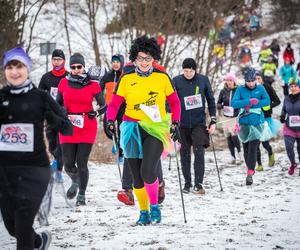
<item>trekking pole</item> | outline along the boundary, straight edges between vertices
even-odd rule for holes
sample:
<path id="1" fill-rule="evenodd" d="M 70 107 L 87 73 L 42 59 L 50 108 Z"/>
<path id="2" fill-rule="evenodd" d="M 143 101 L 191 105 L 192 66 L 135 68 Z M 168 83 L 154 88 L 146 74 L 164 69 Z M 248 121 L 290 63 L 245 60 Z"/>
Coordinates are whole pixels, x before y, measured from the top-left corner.
<path id="1" fill-rule="evenodd" d="M 117 152 L 117 162 L 119 173 L 120 179 L 122 184 L 122 177 L 120 165 L 119 160 L 119 148 L 117 144 L 116 136 L 114 133 L 112 136 L 113 144 Z"/>
<path id="2" fill-rule="evenodd" d="M 169 153 L 169 165 L 168 169 L 170 172 L 171 168 L 171 155 Z"/>
<path id="3" fill-rule="evenodd" d="M 187 223 L 186 217 L 185 208 L 184 202 L 182 189 L 181 178 L 180 174 L 179 165 L 178 157 L 176 153 L 177 152 L 176 147 L 176 142 L 174 142 L 175 155 L 176 159 L 178 173 L 179 183 L 181 197 L 182 203 L 183 212 L 184 218 L 184 222 Z"/>
<path id="4" fill-rule="evenodd" d="M 211 139 L 213 152 L 216 166 L 218 177 L 221 191 L 223 191 L 223 190 L 220 177 L 218 165 L 215 152 L 214 145 L 212 137 L 212 136 L 211 134 L 210 139 Z"/>

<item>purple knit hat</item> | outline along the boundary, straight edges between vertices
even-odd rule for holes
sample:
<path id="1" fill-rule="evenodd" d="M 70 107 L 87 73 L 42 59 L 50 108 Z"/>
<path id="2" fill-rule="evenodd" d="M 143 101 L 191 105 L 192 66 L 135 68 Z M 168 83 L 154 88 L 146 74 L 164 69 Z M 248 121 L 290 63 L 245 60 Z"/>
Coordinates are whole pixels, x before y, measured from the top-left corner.
<path id="1" fill-rule="evenodd" d="M 31 59 L 27 53 L 25 52 L 23 48 L 19 47 L 16 47 L 4 53 L 3 62 L 3 67 L 5 68 L 8 63 L 13 60 L 15 60 L 19 61 L 24 64 L 27 68 L 30 73 L 32 65 Z"/>

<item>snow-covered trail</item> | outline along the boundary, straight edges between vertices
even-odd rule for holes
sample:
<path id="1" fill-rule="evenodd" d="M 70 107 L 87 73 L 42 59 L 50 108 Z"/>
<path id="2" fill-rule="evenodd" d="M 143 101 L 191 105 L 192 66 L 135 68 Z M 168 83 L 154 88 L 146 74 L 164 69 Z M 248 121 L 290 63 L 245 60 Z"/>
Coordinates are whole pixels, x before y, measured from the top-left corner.
<path id="1" fill-rule="evenodd" d="M 287 159 L 284 153 L 278 153 L 275 168 L 265 167 L 265 171 L 256 173 L 254 177 L 254 185 L 250 187 L 245 186 L 245 165 L 236 166 L 228 164 L 229 152 L 226 150 L 217 152 L 224 192 L 220 191 L 217 174 L 212 153 L 207 151 L 206 159 L 205 196 L 201 196 L 191 193 L 184 196 L 187 219 L 187 224 L 184 223 L 178 182 L 178 178 L 175 159 L 172 160 L 171 172 L 168 168 L 168 159 L 163 162 L 166 185 L 166 198 L 162 207 L 162 224 L 143 227 L 133 225 L 138 217 L 138 206 L 128 207 L 118 202 L 115 195 L 120 187 L 118 172 L 116 165 L 90 163 L 90 179 L 87 194 L 87 207 L 71 208 L 67 206 L 61 194 L 61 187 L 55 185 L 55 192 L 54 203 L 49 221 L 50 226 L 38 230 L 46 229 L 51 231 L 53 235 L 51 250 L 67 248 L 68 249 L 300 249 L 300 179 L 298 168 L 294 176 L 288 176 L 287 171 Z M 15 240 L 8 235 L 1 221 L 0 226 L 0 249 L 15 249 Z M 267 161 L 264 149 L 262 149 L 265 166 Z M 66 180 L 66 189 L 70 181 Z M 76 202 L 72 200 L 72 205 Z"/>

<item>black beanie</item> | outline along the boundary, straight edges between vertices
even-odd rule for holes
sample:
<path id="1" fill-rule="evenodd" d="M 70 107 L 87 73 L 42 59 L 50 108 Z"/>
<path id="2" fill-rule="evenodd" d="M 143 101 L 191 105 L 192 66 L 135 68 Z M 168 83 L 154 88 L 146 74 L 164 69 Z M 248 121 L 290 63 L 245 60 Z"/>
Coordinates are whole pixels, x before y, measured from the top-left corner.
<path id="1" fill-rule="evenodd" d="M 63 51 L 59 49 L 55 49 L 52 54 L 52 58 L 57 57 L 61 58 L 65 60 L 65 56 Z"/>
<path id="2" fill-rule="evenodd" d="M 70 66 L 74 64 L 80 64 L 84 66 L 82 67 L 85 67 L 85 63 L 84 58 L 80 53 L 77 53 L 73 54 L 70 58 Z"/>
<path id="3" fill-rule="evenodd" d="M 192 58 L 188 58 L 184 59 L 184 60 L 182 64 L 182 68 L 185 69 L 191 69 L 195 70 L 197 69 L 197 65 L 194 59 Z"/>

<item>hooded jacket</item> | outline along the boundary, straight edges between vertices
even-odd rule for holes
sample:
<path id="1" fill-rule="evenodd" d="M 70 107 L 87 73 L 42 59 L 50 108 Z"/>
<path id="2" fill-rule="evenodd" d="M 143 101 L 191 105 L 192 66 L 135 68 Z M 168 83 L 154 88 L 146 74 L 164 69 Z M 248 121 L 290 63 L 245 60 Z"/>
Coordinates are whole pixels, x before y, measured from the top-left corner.
<path id="1" fill-rule="evenodd" d="M 107 106 L 110 103 L 115 87 L 119 80 L 123 70 L 124 64 L 124 58 L 122 55 L 118 54 L 113 56 L 113 57 L 117 57 L 120 59 L 121 65 L 120 69 L 116 71 L 114 70 L 113 69 L 106 73 L 101 80 L 100 84 L 102 91 L 105 91 L 105 98 Z"/>

